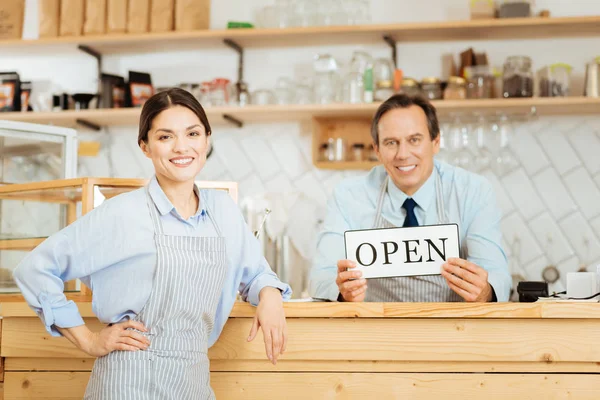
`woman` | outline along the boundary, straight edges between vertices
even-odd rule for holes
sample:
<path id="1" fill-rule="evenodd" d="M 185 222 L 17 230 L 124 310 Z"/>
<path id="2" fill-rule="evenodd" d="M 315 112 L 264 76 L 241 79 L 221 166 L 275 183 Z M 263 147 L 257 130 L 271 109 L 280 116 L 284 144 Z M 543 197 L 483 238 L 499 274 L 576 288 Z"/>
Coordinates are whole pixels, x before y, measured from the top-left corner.
<path id="1" fill-rule="evenodd" d="M 155 175 L 147 187 L 114 197 L 46 240 L 26 257 L 13 274 L 29 305 L 39 314 L 49 332 L 55 336 L 63 335 L 83 351 L 97 358 L 86 392 L 85 399 L 202 399 L 215 398 L 210 386 L 207 349 L 217 340 L 232 308 L 238 289 L 244 300 L 258 306 L 248 340 L 253 340 L 260 326 L 263 332 L 267 357 L 274 363 L 285 349 L 287 333 L 282 298 L 288 299 L 292 289 L 279 281 L 262 256 L 259 245 L 247 227 L 236 205 L 224 191 L 198 190 L 193 181 L 205 164 L 211 129 L 204 110 L 192 95 L 182 89 L 171 89 L 155 95 L 146 102 L 141 113 L 138 144 L 154 165 Z M 65 299 L 62 282 L 80 277 L 93 291 L 93 310 L 100 320 L 109 325 L 99 332 L 92 332 L 87 328 L 74 303 Z"/>

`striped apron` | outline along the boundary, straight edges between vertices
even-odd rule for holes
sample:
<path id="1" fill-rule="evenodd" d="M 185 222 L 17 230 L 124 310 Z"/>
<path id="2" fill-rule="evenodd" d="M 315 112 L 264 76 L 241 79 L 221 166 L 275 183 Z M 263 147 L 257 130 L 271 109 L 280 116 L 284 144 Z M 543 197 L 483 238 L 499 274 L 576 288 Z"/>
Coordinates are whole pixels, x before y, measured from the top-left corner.
<path id="1" fill-rule="evenodd" d="M 210 386 L 209 361 L 207 355 L 209 336 L 213 328 L 215 316 L 226 274 L 226 260 L 225 241 L 210 213 L 208 215 L 216 230 L 218 237 L 169 236 L 164 234 L 158 211 L 147 190 L 147 199 L 155 232 L 154 236 L 157 250 L 157 264 L 151 293 L 147 302 L 135 319 L 145 325 L 149 332 L 138 332 L 150 338 L 150 347 L 145 351 L 114 351 L 96 360 L 86 391 L 85 399 L 95 400 L 214 399 L 214 394 Z"/>
<path id="2" fill-rule="evenodd" d="M 368 288 L 365 297 L 365 301 L 370 302 L 460 302 L 464 300 L 451 289 L 441 275 L 432 275 L 428 276 L 417 276 L 374 278 L 368 280 Z M 381 186 L 373 225 L 375 229 L 397 227 L 382 217 L 382 208 L 387 189 L 389 179 L 387 175 Z M 436 190 L 436 200 L 438 219 L 438 224 L 446 224 L 450 222 L 445 209 L 440 176 L 434 166 Z"/>

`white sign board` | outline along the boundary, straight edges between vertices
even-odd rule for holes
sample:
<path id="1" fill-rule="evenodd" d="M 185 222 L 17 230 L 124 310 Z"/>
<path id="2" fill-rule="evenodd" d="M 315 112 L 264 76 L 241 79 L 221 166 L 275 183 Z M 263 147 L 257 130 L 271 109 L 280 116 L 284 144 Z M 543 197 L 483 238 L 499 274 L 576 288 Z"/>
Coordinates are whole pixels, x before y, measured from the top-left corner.
<path id="1" fill-rule="evenodd" d="M 459 257 L 459 234 L 457 224 L 440 225 L 345 231 L 346 258 L 357 263 L 357 270 L 363 271 L 363 278 L 373 278 L 440 274 L 441 267 L 450 257 Z"/>

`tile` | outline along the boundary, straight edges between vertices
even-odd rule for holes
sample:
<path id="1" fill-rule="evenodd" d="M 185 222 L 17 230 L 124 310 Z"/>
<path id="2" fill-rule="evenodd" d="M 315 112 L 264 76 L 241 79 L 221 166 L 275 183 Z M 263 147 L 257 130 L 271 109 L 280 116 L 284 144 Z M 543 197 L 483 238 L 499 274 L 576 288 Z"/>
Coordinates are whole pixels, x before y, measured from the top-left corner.
<path id="1" fill-rule="evenodd" d="M 273 153 L 268 145 L 266 140 L 260 137 L 253 137 L 248 137 L 241 140 L 241 146 L 253 166 L 255 172 L 259 175 L 262 180 L 265 180 L 274 176 L 282 169 Z"/>
<path id="2" fill-rule="evenodd" d="M 542 274 L 545 268 L 551 264 L 547 257 L 541 256 L 524 266 L 524 270 L 525 274 L 524 277 L 528 280 L 539 281 L 543 280 Z"/>
<path id="3" fill-rule="evenodd" d="M 284 135 L 275 138 L 270 142 L 270 146 L 274 155 L 277 159 L 282 169 L 291 180 L 295 179 L 309 170 L 309 167 L 303 156 L 298 144 L 296 142 L 293 137 L 288 137 Z"/>
<path id="4" fill-rule="evenodd" d="M 526 224 L 518 213 L 514 213 L 502 220 L 501 225 L 504 238 L 507 243 L 513 243 L 512 253 L 514 258 L 521 264 L 527 264 L 543 254 L 542 249 L 537 242 Z"/>
<path id="5" fill-rule="evenodd" d="M 323 181 L 323 185 L 328 198 L 330 198 L 335 187 L 342 181 L 346 179 L 344 175 L 341 173 L 337 172 L 333 174 L 329 177 L 329 178 Z"/>
<path id="6" fill-rule="evenodd" d="M 251 197 L 261 195 L 265 193 L 265 189 L 263 184 L 259 177 L 255 175 L 250 176 L 250 177 L 239 182 L 239 198 L 246 197 Z"/>
<path id="7" fill-rule="evenodd" d="M 285 174 L 280 173 L 265 182 L 265 188 L 267 192 L 278 193 L 285 193 L 294 191 L 295 189 L 290 181 Z"/>
<path id="8" fill-rule="evenodd" d="M 551 167 L 544 170 L 532 178 L 536 190 L 553 217 L 558 220 L 568 215 L 577 209 L 577 205 L 574 200 L 570 195 L 566 187 L 554 168 Z"/>
<path id="9" fill-rule="evenodd" d="M 327 198 L 326 192 L 320 182 L 316 178 L 312 172 L 307 172 L 296 180 L 293 185 L 308 197 L 314 200 L 318 205 L 323 207 L 326 206 Z"/>
<path id="10" fill-rule="evenodd" d="M 511 200 L 508 196 L 506 192 L 504 187 L 495 175 L 489 170 L 488 170 L 481 174 L 488 179 L 493 186 L 496 197 L 497 203 L 502 211 L 503 215 L 507 215 L 511 213 L 515 208 L 515 207 Z"/>
<path id="11" fill-rule="evenodd" d="M 594 129 L 588 123 L 583 123 L 576 127 L 567 137 L 570 142 L 589 173 L 594 175 L 600 172 L 600 139 L 595 133 Z"/>
<path id="12" fill-rule="evenodd" d="M 577 256 L 581 259 L 590 261 L 597 258 L 600 258 L 600 243 L 597 237 L 594 233 L 591 227 L 581 213 L 575 213 L 560 221 L 559 226 L 575 251 Z"/>
<path id="13" fill-rule="evenodd" d="M 553 262 L 559 262 L 575 255 L 574 251 L 570 244 L 555 221 L 549 213 L 545 213 L 540 216 L 533 219 L 528 224 L 534 236 L 548 259 Z"/>
<path id="14" fill-rule="evenodd" d="M 581 161 L 565 137 L 565 136 L 555 130 L 551 130 L 551 131 L 538 135 L 537 139 L 550 159 L 559 174 L 562 175 L 571 170 L 581 165 Z"/>
<path id="15" fill-rule="evenodd" d="M 143 164 L 150 166 L 152 165 L 149 159 L 143 155 L 137 146 L 136 139 L 129 137 L 129 135 L 118 135 L 111 138 L 108 145 L 110 146 L 107 155 L 108 166 L 110 175 L 116 177 L 124 177 L 129 178 L 142 177 L 146 169 Z"/>
<path id="16" fill-rule="evenodd" d="M 522 166 L 530 176 L 551 164 L 547 157 L 542 148 L 536 140 L 532 132 L 528 131 L 526 126 L 522 128 L 517 129 L 510 146 L 513 153 L 520 162 Z"/>
<path id="17" fill-rule="evenodd" d="M 600 237 L 600 217 L 599 217 L 592 219 L 589 223 L 597 237 Z"/>
<path id="18" fill-rule="evenodd" d="M 508 194 L 519 211 L 525 220 L 529 220 L 544 211 L 544 205 L 537 193 L 533 188 L 530 180 L 523 169 L 519 169 L 503 178 L 502 182 Z"/>
<path id="19" fill-rule="evenodd" d="M 214 155 L 217 156 L 224 166 L 227 171 L 233 178 L 233 180 L 238 181 L 247 176 L 251 173 L 252 165 L 236 140 L 228 137 L 225 137 L 214 141 Z"/>
<path id="20" fill-rule="evenodd" d="M 578 206 L 584 216 L 589 219 L 600 215 L 600 191 L 588 173 L 584 168 L 578 168 L 578 169 L 567 174 L 563 178 L 564 182 Z"/>
<path id="21" fill-rule="evenodd" d="M 200 180 L 225 180 L 221 178 L 227 171 L 224 165 L 221 161 L 214 152 L 207 160 L 204 167 L 200 172 L 197 178 Z"/>

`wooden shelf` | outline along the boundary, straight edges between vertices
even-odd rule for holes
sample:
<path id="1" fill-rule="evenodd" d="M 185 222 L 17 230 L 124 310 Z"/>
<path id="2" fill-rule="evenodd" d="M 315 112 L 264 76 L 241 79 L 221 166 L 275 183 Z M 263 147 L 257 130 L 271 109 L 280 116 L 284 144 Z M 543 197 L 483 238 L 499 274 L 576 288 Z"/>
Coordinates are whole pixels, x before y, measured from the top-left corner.
<path id="1" fill-rule="evenodd" d="M 94 36 L 64 37 L 33 40 L 8 40 L 0 41 L 0 47 L 6 50 L 28 52 L 34 47 L 38 50 L 45 48 L 53 51 L 60 47 L 90 46 L 102 54 L 112 54 L 130 52 L 134 53 L 154 51 L 195 49 L 213 47 L 223 47 L 223 39 L 231 39 L 245 48 L 311 46 L 319 45 L 360 44 L 381 42 L 383 36 L 387 35 L 400 42 L 452 41 L 461 40 L 485 40 L 600 36 L 600 15 L 591 17 L 527 18 L 455 21 L 323 27 L 277 29 L 241 29 L 135 34 L 121 34 Z"/>
<path id="2" fill-rule="evenodd" d="M 29 238 L 27 239 L 6 239 L 0 240 L 0 250 L 15 250 L 28 251 L 32 250 L 44 241 L 47 238 Z"/>
<path id="3" fill-rule="evenodd" d="M 223 115 L 227 114 L 245 123 L 265 123 L 310 120 L 314 118 L 372 118 L 379 104 L 331 104 L 327 105 L 280 105 L 233 107 L 210 107 L 205 110 L 212 125 L 228 124 Z M 528 114 L 534 109 L 538 115 L 571 115 L 600 114 L 600 98 L 572 97 L 557 97 L 553 98 L 495 99 L 473 100 L 443 100 L 434 102 L 440 116 L 444 117 L 454 113 L 465 113 L 478 112 L 491 114 L 501 112 L 512 114 Z M 36 113 L 32 112 L 24 113 L 17 112 L 0 113 L 0 120 L 19 121 L 71 127 L 76 127 L 76 119 L 82 119 L 101 126 L 138 126 L 140 109 L 128 108 L 130 109 L 105 109 Z"/>
<path id="4" fill-rule="evenodd" d="M 369 170 L 381 163 L 375 162 L 368 161 L 358 162 L 352 161 L 336 162 L 320 161 L 315 163 L 315 166 L 320 169 L 337 170 Z"/>

